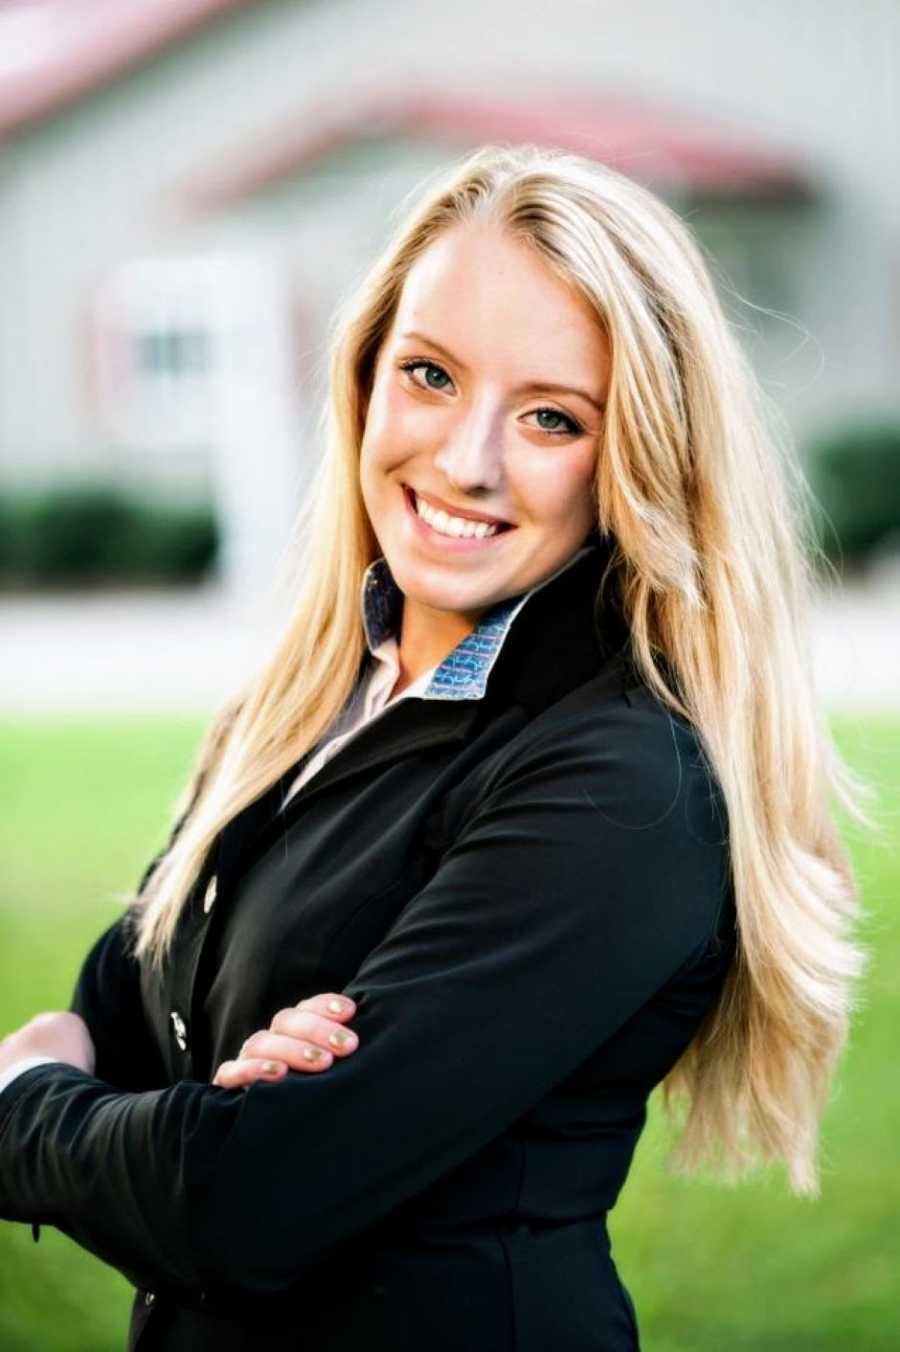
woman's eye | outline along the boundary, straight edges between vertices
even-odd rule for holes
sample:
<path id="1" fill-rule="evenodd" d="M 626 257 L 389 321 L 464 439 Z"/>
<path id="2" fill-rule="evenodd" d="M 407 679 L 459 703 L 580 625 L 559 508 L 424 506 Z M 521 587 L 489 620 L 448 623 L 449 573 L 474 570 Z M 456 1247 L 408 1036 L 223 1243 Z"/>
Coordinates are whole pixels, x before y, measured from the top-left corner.
<path id="1" fill-rule="evenodd" d="M 542 425 L 539 429 L 554 435 L 574 435 L 583 432 L 581 426 L 572 419 L 557 410 L 550 408 L 537 409 L 532 416 L 539 417 L 547 415 L 554 419 L 562 420 L 565 426 L 561 427 L 549 427 Z"/>
<path id="2" fill-rule="evenodd" d="M 538 429 L 551 436 L 570 435 L 579 435 L 584 430 L 575 420 L 553 408 L 545 407 L 536 410 L 528 416 L 541 418 L 547 416 L 560 422 L 564 426 L 548 426 L 541 424 Z M 426 371 L 426 383 L 424 387 L 419 379 L 413 380 L 419 387 L 442 392 L 446 387 L 444 383 L 436 384 L 430 382 L 428 374 L 436 372 L 444 382 L 451 379 L 441 366 L 431 361 L 423 359 L 414 359 L 400 363 L 400 368 L 412 376 L 412 372 L 423 367 Z"/>
<path id="3" fill-rule="evenodd" d="M 446 372 L 438 365 L 432 362 L 420 359 L 401 363 L 401 369 L 411 374 L 413 370 L 423 367 L 430 372 L 438 372 L 439 375 L 449 380 Z M 426 384 L 425 388 L 442 390 L 446 387 L 442 385 Z M 422 384 L 417 379 L 416 384 Z"/>

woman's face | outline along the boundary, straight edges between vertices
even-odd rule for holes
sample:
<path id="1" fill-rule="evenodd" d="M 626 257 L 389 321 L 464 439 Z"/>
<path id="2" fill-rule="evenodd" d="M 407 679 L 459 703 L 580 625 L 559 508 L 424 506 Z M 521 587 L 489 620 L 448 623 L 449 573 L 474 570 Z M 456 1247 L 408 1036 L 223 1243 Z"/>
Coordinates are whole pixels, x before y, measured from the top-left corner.
<path id="1" fill-rule="evenodd" d="M 609 375 L 609 344 L 587 303 L 526 246 L 489 224 L 466 225 L 449 229 L 421 255 L 408 274 L 393 323 L 378 355 L 361 453 L 361 488 L 371 524 L 395 580 L 409 602 L 428 612 L 450 612 L 474 625 L 489 606 L 537 585 L 568 561 L 584 542 L 595 521 L 591 492 Z M 485 520 L 502 525 L 486 537 L 452 535 L 464 521 Z"/>

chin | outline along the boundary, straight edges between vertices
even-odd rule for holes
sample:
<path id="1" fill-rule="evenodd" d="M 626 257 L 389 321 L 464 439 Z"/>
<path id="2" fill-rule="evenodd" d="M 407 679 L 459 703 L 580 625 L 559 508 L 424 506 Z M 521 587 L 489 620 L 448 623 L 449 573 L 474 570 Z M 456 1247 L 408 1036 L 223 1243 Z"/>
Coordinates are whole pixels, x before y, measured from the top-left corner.
<path id="1" fill-rule="evenodd" d="M 454 586 L 452 582 L 430 584 L 419 575 L 409 577 L 408 583 L 405 575 L 398 577 L 395 572 L 394 576 L 404 595 L 420 605 L 443 611 L 464 613 L 483 608 L 492 604 L 492 599 L 484 588 Z"/>

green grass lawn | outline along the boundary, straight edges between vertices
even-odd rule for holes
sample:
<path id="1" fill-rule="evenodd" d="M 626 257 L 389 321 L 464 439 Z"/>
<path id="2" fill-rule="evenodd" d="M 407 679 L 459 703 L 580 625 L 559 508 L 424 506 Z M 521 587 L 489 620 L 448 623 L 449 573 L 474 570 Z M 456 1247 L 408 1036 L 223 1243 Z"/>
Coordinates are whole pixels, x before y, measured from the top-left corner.
<path id="1" fill-rule="evenodd" d="M 862 934 L 872 954 L 860 1008 L 827 1114 L 822 1145 L 822 1197 L 814 1202 L 789 1197 L 781 1170 L 771 1170 L 736 1188 L 674 1178 L 665 1172 L 666 1139 L 660 1106 L 651 1098 L 651 1116 L 611 1226 L 619 1271 L 636 1300 L 646 1352 L 860 1352 L 900 1348 L 900 1156 L 900 1076 L 897 1071 L 900 861 L 896 845 L 900 812 L 900 715 L 895 719 L 835 719 L 835 736 L 852 765 L 878 784 L 887 833 L 870 841 L 857 826 L 846 832 L 863 887 L 866 918 Z M 0 725 L 0 1036 L 43 1009 L 67 1009 L 81 960 L 165 838 L 170 808 L 188 770 L 201 725 L 197 720 L 118 720 Z M 0 1222 L 0 1349 L 4 1352 L 122 1352 L 133 1290 L 125 1279 L 50 1227 L 35 1247 L 28 1226 Z"/>

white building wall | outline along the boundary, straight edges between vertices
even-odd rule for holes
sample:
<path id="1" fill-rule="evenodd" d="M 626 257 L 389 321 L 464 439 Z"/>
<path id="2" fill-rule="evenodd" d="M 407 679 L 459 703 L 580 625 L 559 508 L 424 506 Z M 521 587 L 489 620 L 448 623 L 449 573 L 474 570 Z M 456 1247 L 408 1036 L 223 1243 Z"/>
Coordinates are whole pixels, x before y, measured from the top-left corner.
<path id="1" fill-rule="evenodd" d="M 229 245 L 288 264 L 310 324 L 310 348 L 299 353 L 307 401 L 322 396 L 320 341 L 334 301 L 373 254 L 388 226 L 389 210 L 420 174 L 464 146 L 365 144 L 314 167 L 308 176 L 185 231 L 166 215 L 167 194 L 181 179 L 259 138 L 364 80 L 394 90 L 411 80 L 525 98 L 573 92 L 635 95 L 710 118 L 794 151 L 815 173 L 827 197 L 819 214 L 777 211 L 741 222 L 746 235 L 764 231 L 767 243 L 751 268 L 736 235 L 720 257 L 733 286 L 752 305 L 730 307 L 754 349 L 766 388 L 783 406 L 801 438 L 846 412 L 896 408 L 900 326 L 900 193 L 898 189 L 896 61 L 900 36 L 900 9 L 893 0 L 760 0 L 752 6 L 695 0 L 556 1 L 460 0 L 442 16 L 409 1 L 279 0 L 251 7 L 0 150 L 0 480 L 111 468 L 119 452 L 101 439 L 83 392 L 81 333 L 92 286 L 118 261 L 147 251 Z M 311 425 L 309 402 L 298 412 L 298 439 L 305 456 Z M 722 228 L 709 218 L 708 239 L 722 239 Z"/>

